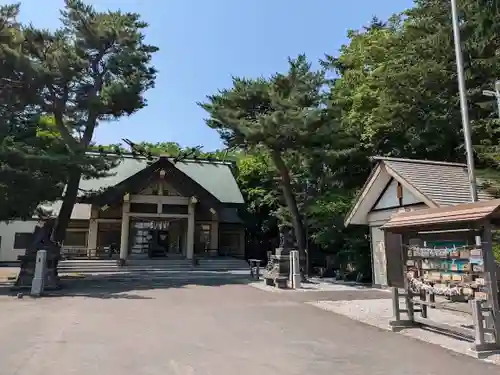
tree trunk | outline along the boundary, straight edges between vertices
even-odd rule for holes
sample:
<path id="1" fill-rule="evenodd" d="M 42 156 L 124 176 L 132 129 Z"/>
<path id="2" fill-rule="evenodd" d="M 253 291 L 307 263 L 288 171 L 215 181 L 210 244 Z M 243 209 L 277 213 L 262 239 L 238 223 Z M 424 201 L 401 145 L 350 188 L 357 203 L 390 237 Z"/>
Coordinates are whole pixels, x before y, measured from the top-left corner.
<path id="1" fill-rule="evenodd" d="M 306 259 L 305 248 L 305 239 L 302 219 L 298 209 L 297 204 L 292 188 L 289 170 L 284 161 L 280 152 L 272 150 L 271 154 L 273 161 L 281 176 L 281 184 L 285 200 L 292 217 L 292 222 L 297 244 L 300 259 Z"/>
<path id="2" fill-rule="evenodd" d="M 81 177 L 81 173 L 79 170 L 70 172 L 66 189 L 63 199 L 62 205 L 58 215 L 56 227 L 53 238 L 54 241 L 60 243 L 64 240 L 67 228 L 69 224 L 71 217 L 72 212 L 78 195 L 78 189 Z"/>

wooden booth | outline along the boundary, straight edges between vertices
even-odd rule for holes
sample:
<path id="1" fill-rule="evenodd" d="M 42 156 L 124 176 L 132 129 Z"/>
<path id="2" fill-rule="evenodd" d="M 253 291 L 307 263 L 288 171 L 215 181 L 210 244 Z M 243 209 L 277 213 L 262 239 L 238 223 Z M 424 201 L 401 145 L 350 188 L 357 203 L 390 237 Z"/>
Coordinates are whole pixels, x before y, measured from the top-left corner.
<path id="1" fill-rule="evenodd" d="M 500 220 L 500 199 L 488 201 L 399 213 L 393 216 L 382 228 L 386 234 L 400 235 L 401 243 L 395 245 L 399 250 L 401 270 L 404 281 L 404 292 L 393 286 L 393 305 L 394 319 L 390 322 L 392 329 L 398 329 L 424 325 L 474 340 L 473 350 L 478 351 L 500 350 L 500 322 L 498 297 L 497 268 L 493 253 L 493 245 L 492 234 Z M 432 309 L 457 310 L 471 314 L 472 327 L 459 326 L 432 320 Z M 395 254 L 387 248 L 387 253 Z"/>

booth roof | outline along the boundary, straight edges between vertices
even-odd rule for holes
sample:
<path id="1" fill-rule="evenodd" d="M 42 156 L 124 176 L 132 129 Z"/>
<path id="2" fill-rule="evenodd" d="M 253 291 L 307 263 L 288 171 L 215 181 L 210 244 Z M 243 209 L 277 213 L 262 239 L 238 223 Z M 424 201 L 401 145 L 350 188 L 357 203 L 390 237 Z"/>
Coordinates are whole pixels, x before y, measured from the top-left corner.
<path id="1" fill-rule="evenodd" d="M 424 209 L 407 212 L 396 213 L 387 223 L 382 226 L 382 229 L 392 232 L 398 232 L 415 229 L 424 230 L 430 227 L 449 226 L 453 224 L 462 225 L 469 223 L 476 223 L 482 220 L 500 218 L 500 199 L 493 199 L 495 200 L 484 201 L 437 208 Z"/>

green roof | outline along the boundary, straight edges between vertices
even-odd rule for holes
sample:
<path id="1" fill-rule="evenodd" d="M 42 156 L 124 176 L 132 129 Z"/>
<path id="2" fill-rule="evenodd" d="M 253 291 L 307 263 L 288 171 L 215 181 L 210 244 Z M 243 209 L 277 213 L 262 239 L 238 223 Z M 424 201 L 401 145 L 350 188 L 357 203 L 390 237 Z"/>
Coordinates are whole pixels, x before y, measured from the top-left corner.
<path id="1" fill-rule="evenodd" d="M 87 192 L 96 191 L 114 186 L 139 172 L 148 166 L 148 163 L 146 159 L 142 159 L 127 157 L 123 157 L 119 164 L 114 168 L 108 172 L 108 176 L 102 178 L 96 179 L 81 180 L 79 187 L 82 191 L 79 193 L 85 195 Z M 115 157 L 114 155 L 109 157 Z"/>
<path id="2" fill-rule="evenodd" d="M 231 163 L 216 161 L 194 160 L 184 160 L 180 162 L 172 163 L 175 167 L 197 183 L 216 198 L 223 204 L 240 204 L 244 203 L 242 195 L 231 169 L 232 165 Z M 121 160 L 119 164 L 109 172 L 109 176 L 97 179 L 82 180 L 79 187 L 84 193 L 94 191 L 114 186 L 123 181 L 136 174 L 145 168 L 150 164 L 146 159 L 129 157 L 125 156 Z"/>
<path id="3" fill-rule="evenodd" d="M 216 162 L 199 162 L 184 161 L 175 163 L 175 167 L 195 181 L 222 203 L 244 203 L 242 195 L 235 178 L 231 170 L 231 165 L 226 163 Z"/>

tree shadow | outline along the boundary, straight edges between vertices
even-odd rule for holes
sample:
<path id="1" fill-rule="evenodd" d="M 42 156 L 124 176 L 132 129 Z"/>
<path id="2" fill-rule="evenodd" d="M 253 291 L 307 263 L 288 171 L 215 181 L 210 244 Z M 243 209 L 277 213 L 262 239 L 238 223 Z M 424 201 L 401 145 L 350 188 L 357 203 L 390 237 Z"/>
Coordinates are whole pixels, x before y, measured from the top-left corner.
<path id="1" fill-rule="evenodd" d="M 150 290 L 160 290 L 184 288 L 191 286 L 218 287 L 226 285 L 247 284 L 253 281 L 249 276 L 229 277 L 191 277 L 187 276 L 184 278 L 159 278 L 143 279 L 111 278 L 104 276 L 88 279 L 84 278 L 76 279 L 65 279 L 61 280 L 62 288 L 58 290 L 45 291 L 42 298 L 75 297 L 106 299 L 151 300 L 156 298 L 133 293 Z M 19 290 L 12 289 L 12 285 L 0 285 L 0 296 L 8 296 L 20 298 L 31 298 L 29 289 Z"/>

